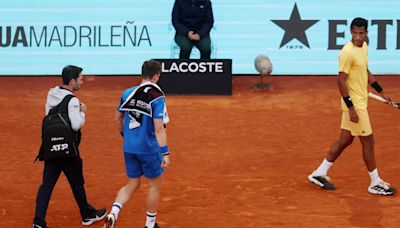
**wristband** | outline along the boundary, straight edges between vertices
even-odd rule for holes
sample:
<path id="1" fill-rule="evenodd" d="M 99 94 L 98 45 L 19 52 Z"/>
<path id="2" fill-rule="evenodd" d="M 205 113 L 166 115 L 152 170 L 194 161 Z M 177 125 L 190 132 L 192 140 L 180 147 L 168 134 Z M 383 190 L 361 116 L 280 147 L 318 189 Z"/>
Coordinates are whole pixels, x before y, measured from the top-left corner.
<path id="1" fill-rule="evenodd" d="M 168 153 L 169 155 L 169 149 L 168 145 L 167 145 L 160 147 L 161 151 L 161 152 L 163 155 Z"/>
<path id="2" fill-rule="evenodd" d="M 351 100 L 350 96 L 345 96 L 347 97 L 343 97 L 343 99 L 348 109 L 349 108 L 353 107 L 353 104 Z"/>
<path id="3" fill-rule="evenodd" d="M 383 90 L 381 86 L 379 85 L 377 81 L 375 81 L 375 82 L 371 84 L 371 88 L 372 87 L 379 93 L 381 93 Z"/>

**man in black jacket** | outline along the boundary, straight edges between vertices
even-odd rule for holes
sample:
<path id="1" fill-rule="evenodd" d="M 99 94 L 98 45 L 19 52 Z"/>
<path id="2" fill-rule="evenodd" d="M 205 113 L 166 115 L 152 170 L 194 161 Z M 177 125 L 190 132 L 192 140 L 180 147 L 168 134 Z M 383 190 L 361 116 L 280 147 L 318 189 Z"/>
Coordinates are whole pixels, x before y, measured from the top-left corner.
<path id="1" fill-rule="evenodd" d="M 80 131 L 85 122 L 86 105 L 80 103 L 77 97 L 72 97 L 66 106 L 68 111 L 68 118 L 71 124 L 71 128 L 77 137 L 76 142 L 77 152 L 78 156 L 67 160 L 45 160 L 44 165 L 43 178 L 37 194 L 35 215 L 32 228 L 46 228 L 47 226 L 45 219 L 46 214 L 52 192 L 59 177 L 62 171 L 65 174 L 73 192 L 74 197 L 79 207 L 83 225 L 89 225 L 104 218 L 106 214 L 106 209 L 101 209 L 97 210 L 88 204 L 84 186 L 83 170 L 82 165 L 82 160 L 79 155 Z M 63 84 L 50 89 L 47 97 L 46 108 L 46 116 L 50 110 L 60 104 L 66 96 L 73 95 L 74 91 L 79 91 L 83 81 L 82 68 L 74 66 L 66 66 L 62 72 L 62 76 Z M 39 154 L 39 159 L 41 159 Z"/>
<path id="2" fill-rule="evenodd" d="M 209 34 L 214 22 L 212 8 L 210 0 L 175 0 L 172 15 L 172 23 L 176 31 L 175 40 L 180 48 L 180 59 L 189 59 L 191 51 L 194 44 L 200 51 L 201 55 L 201 59 L 210 59 L 211 51 L 211 42 Z"/>

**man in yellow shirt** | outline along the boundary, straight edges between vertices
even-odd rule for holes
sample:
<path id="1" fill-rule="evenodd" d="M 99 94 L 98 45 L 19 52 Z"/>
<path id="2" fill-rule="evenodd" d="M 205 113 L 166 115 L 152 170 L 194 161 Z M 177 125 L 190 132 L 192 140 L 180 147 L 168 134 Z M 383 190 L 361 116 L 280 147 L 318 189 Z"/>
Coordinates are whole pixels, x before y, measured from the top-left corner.
<path id="1" fill-rule="evenodd" d="M 368 83 L 386 100 L 391 101 L 390 97 L 385 94 L 382 89 L 368 69 L 368 47 L 365 41 L 368 33 L 368 21 L 362 18 L 355 18 L 351 24 L 351 28 L 352 40 L 345 45 L 340 53 L 339 62 L 338 88 L 342 97 L 341 104 L 343 112 L 341 122 L 341 133 L 339 139 L 332 146 L 326 157 L 318 168 L 313 173 L 308 176 L 308 180 L 324 189 L 331 190 L 337 189 L 330 181 L 327 172 L 334 162 L 344 150 L 348 146 L 352 143 L 355 136 L 359 137 L 362 144 L 363 157 L 371 179 L 371 183 L 367 191 L 372 194 L 385 195 L 393 195 L 397 190 L 391 186 L 380 178 L 376 166 L 374 152 L 374 139 L 367 109 L 368 97 Z"/>

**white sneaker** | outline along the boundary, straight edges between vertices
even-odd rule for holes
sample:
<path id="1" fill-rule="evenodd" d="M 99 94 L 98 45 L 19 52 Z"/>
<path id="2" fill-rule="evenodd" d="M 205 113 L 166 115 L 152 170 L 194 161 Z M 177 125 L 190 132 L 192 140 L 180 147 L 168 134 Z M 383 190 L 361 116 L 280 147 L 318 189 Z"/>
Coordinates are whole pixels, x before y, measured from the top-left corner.
<path id="1" fill-rule="evenodd" d="M 104 228 L 114 228 L 116 221 L 116 219 L 115 214 L 111 213 L 109 214 L 108 214 L 105 221 Z"/>
<path id="2" fill-rule="evenodd" d="M 395 188 L 391 187 L 389 183 L 385 182 L 384 182 L 381 178 L 379 182 L 375 184 L 371 184 L 368 188 L 368 192 L 372 194 L 383 195 L 392 195 L 396 193 L 397 191 Z"/>

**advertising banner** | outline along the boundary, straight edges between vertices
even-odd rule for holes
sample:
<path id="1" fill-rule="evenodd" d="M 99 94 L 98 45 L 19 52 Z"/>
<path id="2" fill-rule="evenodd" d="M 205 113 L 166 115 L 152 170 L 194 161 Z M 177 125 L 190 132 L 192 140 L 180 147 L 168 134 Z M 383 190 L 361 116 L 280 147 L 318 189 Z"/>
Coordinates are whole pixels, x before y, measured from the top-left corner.
<path id="1" fill-rule="evenodd" d="M 103 75 L 125 75 L 140 74 L 140 67 L 143 61 L 153 58 L 179 58 L 179 49 L 174 40 L 175 30 L 171 22 L 171 17 L 174 0 L 56 0 L 43 0 L 39 1 L 25 0 L 2 0 L 0 10 L 0 75 L 59 75 L 64 65 L 73 64 L 83 67 L 86 74 Z M 312 74 L 337 74 L 338 68 L 337 60 L 341 47 L 351 40 L 350 23 L 354 17 L 365 17 L 369 22 L 369 67 L 372 72 L 380 74 L 400 74 L 400 1 L 390 0 L 373 1 L 357 0 L 352 1 L 342 0 L 294 0 L 211 0 L 215 23 L 210 33 L 212 50 L 211 59 L 232 59 L 232 74 L 256 74 L 254 67 L 254 58 L 261 53 L 269 56 L 274 66 L 273 74 L 307 75 Z M 195 47 L 191 54 L 194 59 L 200 57 Z"/>

